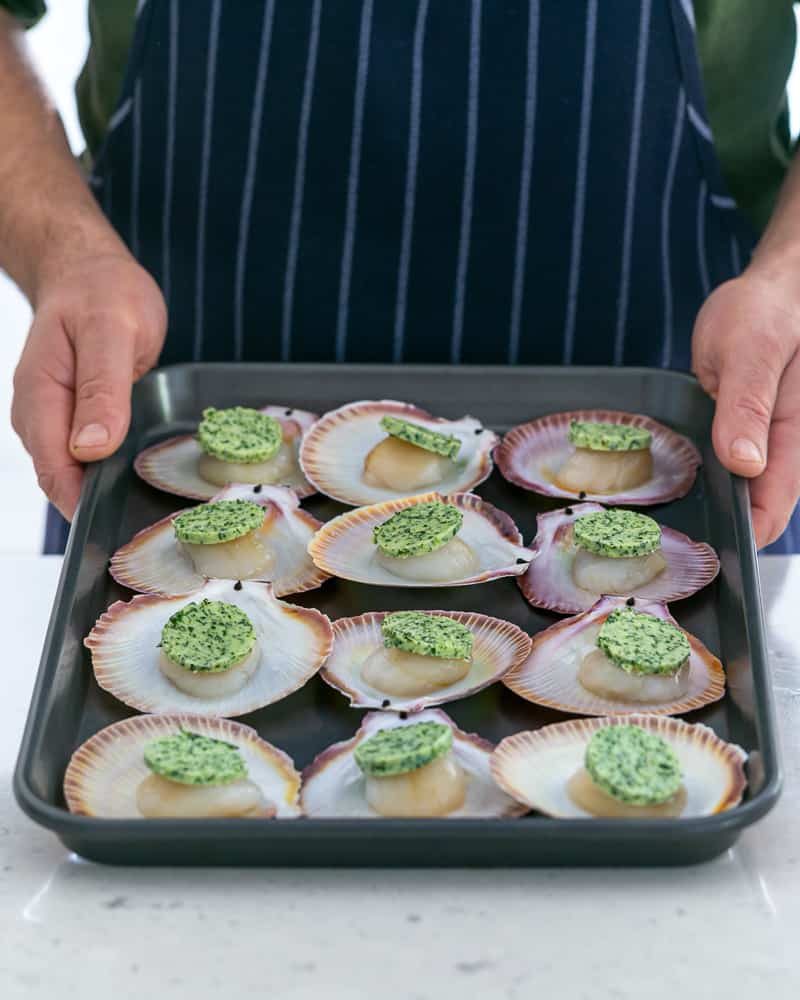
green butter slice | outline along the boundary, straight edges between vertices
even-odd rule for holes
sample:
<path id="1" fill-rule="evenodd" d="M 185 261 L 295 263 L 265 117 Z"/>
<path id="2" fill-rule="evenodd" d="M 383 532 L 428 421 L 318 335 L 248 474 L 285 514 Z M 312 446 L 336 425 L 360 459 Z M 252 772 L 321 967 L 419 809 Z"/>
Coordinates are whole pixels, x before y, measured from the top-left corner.
<path id="1" fill-rule="evenodd" d="M 456 458 L 461 448 L 461 441 L 453 435 L 438 433 L 409 421 L 390 415 L 385 415 L 380 422 L 381 427 L 390 435 L 423 449 L 437 454 L 452 460 Z"/>
<path id="2" fill-rule="evenodd" d="M 162 652 L 174 663 L 192 672 L 201 673 L 212 673 L 225 671 L 249 655 L 256 644 L 256 632 L 246 613 L 235 605 L 226 602 L 203 599 L 200 603 L 189 603 L 170 617 L 162 629 L 161 640 Z"/>
<path id="3" fill-rule="evenodd" d="M 265 509 L 249 500 L 236 499 L 218 501 L 201 505 L 186 511 L 176 517 L 172 523 L 177 538 L 182 542 L 201 545 L 222 543 L 239 538 L 259 528 L 264 523 Z"/>
<path id="4" fill-rule="evenodd" d="M 635 725 L 611 725 L 598 730 L 588 743 L 585 754 L 585 767 L 593 781 L 600 789 L 619 801 L 629 804 L 645 806 L 661 804 L 674 796 L 681 786 L 682 775 L 679 761 L 673 749 L 664 739 Z"/>
<path id="5" fill-rule="evenodd" d="M 593 513 L 577 518 L 573 525 L 574 539 L 578 545 L 591 553 L 605 557 L 618 558 L 640 557 L 654 552 L 659 549 L 661 542 L 661 528 L 655 520 L 643 514 L 617 509 L 611 509 Z"/>
<path id="6" fill-rule="evenodd" d="M 643 450 L 650 447 L 652 440 L 651 432 L 641 427 L 623 424 L 571 420 L 567 439 L 577 448 L 599 451 L 630 451 Z"/>
<path id="7" fill-rule="evenodd" d="M 467 627 L 447 617 L 414 611 L 404 611 L 386 615 L 381 624 L 381 629 L 385 648 L 395 648 L 415 654 L 440 658 L 469 660 L 472 654 L 473 636 Z"/>
<path id="8" fill-rule="evenodd" d="M 689 658 L 691 651 L 690 643 L 683 631 L 671 623 L 655 616 L 620 607 L 611 612 L 601 627 L 597 640 L 598 647 L 619 667 L 629 673 L 639 675 L 675 674 Z"/>
<path id="9" fill-rule="evenodd" d="M 249 464 L 267 461 L 276 455 L 282 443 L 282 429 L 278 420 L 257 410 L 245 407 L 234 407 L 227 409 L 206 408 L 203 412 L 203 418 L 198 427 L 197 437 L 203 451 L 214 457 L 226 462 Z"/>
<path id="10" fill-rule="evenodd" d="M 247 767 L 237 745 L 180 729 L 177 733 L 151 740 L 144 747 L 144 762 L 152 772 L 168 780 L 187 785 L 204 786 L 225 785 L 247 777 Z"/>
<path id="11" fill-rule="evenodd" d="M 357 746 L 354 752 L 355 761 L 362 772 L 373 777 L 385 777 L 407 773 L 420 768 L 445 754 L 451 749 L 453 741 L 452 729 L 445 724 L 433 722 L 422 722 L 380 731 Z"/>
<path id="12" fill-rule="evenodd" d="M 373 529 L 373 541 L 384 554 L 396 558 L 405 558 L 426 554 L 442 547 L 457 534 L 463 522 L 463 514 L 458 508 L 438 501 L 430 501 L 417 504 L 404 508 Z"/>

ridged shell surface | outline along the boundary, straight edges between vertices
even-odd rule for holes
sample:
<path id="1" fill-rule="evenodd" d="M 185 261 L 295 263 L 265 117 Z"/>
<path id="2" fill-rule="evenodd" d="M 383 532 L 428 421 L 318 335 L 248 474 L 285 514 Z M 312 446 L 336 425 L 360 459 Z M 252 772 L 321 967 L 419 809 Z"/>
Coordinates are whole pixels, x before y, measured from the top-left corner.
<path id="1" fill-rule="evenodd" d="M 205 480 L 198 472 L 198 462 L 204 453 L 194 435 L 181 435 L 164 440 L 147 448 L 138 454 L 134 462 L 134 469 L 143 480 L 158 489 L 171 494 L 189 499 L 209 500 L 219 492 L 220 487 Z M 317 419 L 317 415 L 307 411 L 279 406 L 265 406 L 260 411 L 278 420 L 283 428 L 284 442 L 291 443 L 297 463 L 296 469 L 286 477 L 286 481 L 278 485 L 289 487 L 301 498 L 313 495 L 316 491 L 309 483 L 303 474 L 299 464 L 299 452 L 303 435 Z"/>
<path id="2" fill-rule="evenodd" d="M 276 818 L 293 818 L 300 815 L 299 799 L 300 777 L 291 759 L 282 751 L 260 738 L 253 728 L 224 719 L 208 718 L 192 714 L 136 716 L 110 725 L 90 738 L 73 753 L 65 774 L 64 792 L 69 811 L 82 815 L 114 819 L 143 818 L 135 804 L 138 785 L 151 773 L 143 761 L 144 746 L 151 740 L 176 733 L 180 728 L 234 744 L 238 747 L 247 766 L 249 779 L 260 788 L 265 799 L 276 807 Z"/>

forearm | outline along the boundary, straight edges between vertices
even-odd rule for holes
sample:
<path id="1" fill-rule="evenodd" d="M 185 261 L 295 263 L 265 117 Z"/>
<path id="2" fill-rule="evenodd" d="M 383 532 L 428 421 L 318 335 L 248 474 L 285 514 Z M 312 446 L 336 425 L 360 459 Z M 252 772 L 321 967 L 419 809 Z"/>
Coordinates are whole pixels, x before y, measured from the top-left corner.
<path id="1" fill-rule="evenodd" d="M 34 304 L 44 284 L 51 279 L 56 279 L 74 257 L 101 253 L 127 253 L 123 244 L 102 215 L 72 155 L 58 115 L 26 59 L 23 34 L 10 15 L 0 10 L 0 267 L 7 271 Z"/>
<path id="2" fill-rule="evenodd" d="M 777 278 L 795 285 L 800 295 L 800 155 L 794 159 L 788 172 L 771 218 L 752 257 L 752 268 L 768 277 Z"/>

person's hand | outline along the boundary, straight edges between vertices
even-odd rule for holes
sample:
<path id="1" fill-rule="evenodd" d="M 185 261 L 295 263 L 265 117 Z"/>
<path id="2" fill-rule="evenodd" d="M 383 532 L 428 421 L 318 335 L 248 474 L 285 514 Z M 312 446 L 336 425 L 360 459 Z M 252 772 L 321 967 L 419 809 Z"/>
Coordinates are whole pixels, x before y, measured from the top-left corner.
<path id="1" fill-rule="evenodd" d="M 698 314 L 693 336 L 692 367 L 702 386 L 716 402 L 713 430 L 713 447 L 722 464 L 730 471 L 749 478 L 756 542 L 759 548 L 769 544 L 782 534 L 800 494 L 800 294 L 794 286 L 798 279 L 787 279 L 752 265 L 741 276 L 722 285 L 713 292 Z"/>
<path id="2" fill-rule="evenodd" d="M 150 276 L 123 249 L 83 257 L 62 268 L 41 286 L 30 331 L 15 374 L 11 422 L 33 460 L 39 485 L 66 518 L 71 519 L 78 500 L 83 474 L 83 463 L 107 457 L 119 447 L 129 427 L 131 385 L 156 363 L 166 330 L 166 310 L 159 288 Z"/>

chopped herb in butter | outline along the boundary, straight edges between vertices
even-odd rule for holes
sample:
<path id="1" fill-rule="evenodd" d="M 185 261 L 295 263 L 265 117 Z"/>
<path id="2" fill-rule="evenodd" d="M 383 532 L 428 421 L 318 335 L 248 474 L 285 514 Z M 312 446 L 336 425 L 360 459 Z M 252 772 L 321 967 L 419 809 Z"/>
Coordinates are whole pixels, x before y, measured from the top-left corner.
<path id="1" fill-rule="evenodd" d="M 268 461 L 276 455 L 282 443 L 282 429 L 280 423 L 273 417 L 254 409 L 243 407 L 235 407 L 227 409 L 206 408 L 203 413 L 203 418 L 198 427 L 197 435 L 202 451 L 225 462 L 249 464 Z"/>
<path id="2" fill-rule="evenodd" d="M 603 791 L 619 801 L 633 805 L 656 805 L 671 799 L 679 790 L 682 780 L 680 764 L 675 752 L 664 739 L 636 725 L 609 725 L 597 731 L 588 743 L 585 754 L 585 767 L 594 783 Z"/>
<path id="3" fill-rule="evenodd" d="M 403 508 L 387 520 L 373 529 L 373 541 L 384 554 L 396 558 L 406 558 L 425 554 L 439 549 L 456 535 L 463 522 L 463 514 L 458 508 L 438 501 L 420 503 Z"/>
<path id="4" fill-rule="evenodd" d="M 571 420 L 568 437 L 571 444 L 578 448 L 596 451 L 635 451 L 649 448 L 652 441 L 652 434 L 644 428 L 627 424 L 620 424 L 600 422 L 590 422 Z"/>
<path id="5" fill-rule="evenodd" d="M 617 509 L 610 509 L 582 516 L 576 519 L 573 526 L 575 542 L 582 548 L 593 554 L 605 557 L 618 558 L 640 557 L 654 552 L 659 549 L 661 541 L 661 528 L 655 520 L 643 514 Z"/>
<path id="6" fill-rule="evenodd" d="M 199 603 L 189 603 L 170 617 L 162 629 L 161 642 L 162 653 L 174 663 L 190 671 L 199 673 L 222 672 L 240 662 L 252 652 L 256 642 L 256 633 L 247 615 L 235 605 L 219 601 L 203 600 Z"/>
<path id="7" fill-rule="evenodd" d="M 186 511 L 176 517 L 172 522 L 177 538 L 182 542 L 201 545 L 222 543 L 239 538 L 261 527 L 265 517 L 265 509 L 249 500 L 237 499 L 218 501 L 201 505 Z"/>
<path id="8" fill-rule="evenodd" d="M 187 785 L 205 786 L 224 785 L 247 777 L 247 768 L 237 746 L 205 735 L 180 730 L 175 734 L 157 738 L 147 743 L 144 749 L 144 762 L 151 771 L 168 780 Z"/>
<path id="9" fill-rule="evenodd" d="M 385 648 L 395 648 L 415 654 L 440 658 L 469 660 L 472 654 L 473 636 L 469 629 L 460 623 L 445 616 L 413 611 L 404 611 L 386 615 L 381 625 Z"/>
<path id="10" fill-rule="evenodd" d="M 390 435 L 423 449 L 454 460 L 457 456 L 461 447 L 461 441 L 455 436 L 436 432 L 403 419 L 390 415 L 385 415 L 380 422 L 381 427 Z"/>
<path id="11" fill-rule="evenodd" d="M 611 612 L 601 627 L 596 644 L 614 664 L 629 673 L 640 675 L 674 674 L 685 664 L 691 653 L 689 642 L 683 631 L 671 623 L 655 616 L 620 607 Z"/>
<path id="12" fill-rule="evenodd" d="M 449 752 L 453 742 L 452 728 L 444 724 L 433 722 L 424 722 L 382 730 L 359 744 L 354 751 L 355 762 L 365 774 L 374 777 L 386 777 L 406 773 L 420 768 Z"/>

